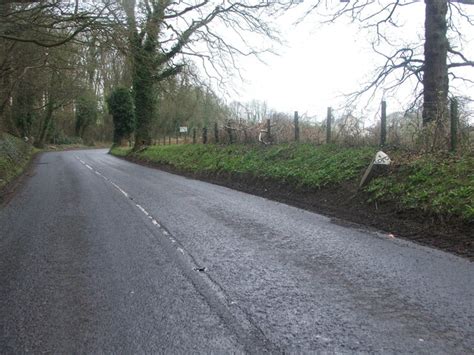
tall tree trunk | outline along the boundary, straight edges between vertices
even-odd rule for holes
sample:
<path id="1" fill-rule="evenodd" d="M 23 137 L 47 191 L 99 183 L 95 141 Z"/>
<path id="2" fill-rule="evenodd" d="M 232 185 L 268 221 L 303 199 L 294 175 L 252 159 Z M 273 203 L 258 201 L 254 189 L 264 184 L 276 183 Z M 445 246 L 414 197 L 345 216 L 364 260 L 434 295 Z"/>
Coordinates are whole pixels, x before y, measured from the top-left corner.
<path id="1" fill-rule="evenodd" d="M 13 87 L 13 79 L 7 68 L 11 65 L 10 61 L 15 60 L 12 56 L 12 50 L 14 46 L 3 41 L 0 45 L 0 50 L 3 54 L 4 57 L 3 62 L 0 67 L 0 132 L 8 132 L 16 136 L 20 136 L 20 133 L 13 121 L 11 110 L 11 98 Z M 9 5 L 0 3 L 0 14 L 2 9 L 6 11 Z"/>
<path id="2" fill-rule="evenodd" d="M 155 109 L 156 97 L 155 88 L 157 69 L 159 66 L 160 53 L 157 53 L 158 37 L 159 31 L 162 24 L 166 2 L 151 2 L 147 10 L 147 19 L 144 27 L 139 34 L 137 28 L 135 14 L 135 8 L 136 0 L 128 0 L 124 2 L 124 9 L 126 13 L 129 30 L 129 42 L 132 53 L 133 83 L 133 94 L 135 107 L 136 125 L 134 150 L 137 150 L 144 146 L 152 145 L 152 132 Z"/>
<path id="3" fill-rule="evenodd" d="M 432 121 L 436 121 L 442 124 L 447 120 L 447 113 L 449 82 L 447 66 L 447 56 L 449 44 L 447 37 L 447 25 L 446 18 L 448 7 L 447 0 L 425 0 L 425 36 L 424 55 L 425 53 L 424 66 L 423 85 L 424 89 L 423 118 L 423 123 L 426 124 Z"/>
<path id="4" fill-rule="evenodd" d="M 9 87 L 9 76 L 6 72 L 6 69 L 3 73 L 3 64 L 0 68 L 0 135 L 4 131 L 6 131 L 6 126 L 7 120 L 5 110 L 9 100 L 9 96 L 6 88 Z M 0 4 L 0 14 L 5 14 L 9 12 L 9 6 L 10 5 L 3 1 Z M 7 49 L 6 51 L 7 43 L 3 40 L 0 44 L 0 49 L 4 56 L 7 56 Z M 7 62 L 7 60 L 5 57 L 4 61 Z"/>
<path id="5" fill-rule="evenodd" d="M 44 117 L 43 122 L 41 127 L 38 141 L 36 142 L 36 146 L 40 148 L 44 147 L 44 145 L 48 136 L 48 135 L 52 121 L 54 109 L 54 103 L 51 97 L 48 98 L 48 103 L 47 103 Z"/>
<path id="6" fill-rule="evenodd" d="M 51 74 L 51 77 L 49 87 L 47 94 L 47 101 L 44 115 L 44 119 L 42 120 L 42 124 L 40 128 L 38 140 L 36 143 L 36 147 L 42 148 L 46 142 L 47 139 L 50 132 L 51 125 L 53 122 L 53 116 L 54 110 L 58 107 L 55 107 L 57 103 L 57 97 L 55 91 L 58 89 L 57 86 L 59 78 L 57 73 L 54 70 Z"/>
<path id="7" fill-rule="evenodd" d="M 154 61 L 153 54 L 142 48 L 136 48 L 137 52 L 134 57 L 133 92 L 135 108 L 136 122 L 137 122 L 135 138 L 135 144 L 134 149 L 136 150 L 144 146 L 152 145 L 152 127 L 155 105 L 155 98 L 153 74 L 154 74 Z"/>

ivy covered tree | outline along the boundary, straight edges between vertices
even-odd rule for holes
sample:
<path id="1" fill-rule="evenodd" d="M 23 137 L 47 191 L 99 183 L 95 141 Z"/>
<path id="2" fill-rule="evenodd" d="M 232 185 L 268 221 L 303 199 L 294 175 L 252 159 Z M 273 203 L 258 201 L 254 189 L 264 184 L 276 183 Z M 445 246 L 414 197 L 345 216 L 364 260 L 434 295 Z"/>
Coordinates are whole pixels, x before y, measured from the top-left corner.
<path id="1" fill-rule="evenodd" d="M 114 133 L 114 138 L 113 136 L 114 145 L 120 145 L 123 139 L 129 138 L 134 131 L 136 124 L 133 101 L 130 90 L 123 88 L 115 88 L 107 99 L 109 113 L 113 115 Z"/>
<path id="2" fill-rule="evenodd" d="M 79 97 L 76 102 L 76 117 L 75 134 L 79 137 L 84 138 L 84 133 L 86 129 L 90 126 L 95 124 L 98 116 L 97 99 L 94 93 L 90 92 L 86 92 Z"/>
<path id="3" fill-rule="evenodd" d="M 270 16 L 286 10 L 292 6 L 292 1 L 280 0 L 271 1 L 263 0 L 233 0 L 218 2 L 203 0 L 179 1 L 157 0 L 123 0 L 110 5 L 108 9 L 112 12 L 117 23 L 116 28 L 125 32 L 118 37 L 127 39 L 126 48 L 131 67 L 133 94 L 137 124 L 134 150 L 152 144 L 152 129 L 156 114 L 156 94 L 157 84 L 180 73 L 187 66 L 190 56 L 201 61 L 204 72 L 220 84 L 229 68 L 234 68 L 236 57 L 255 55 L 271 51 L 271 46 L 259 45 L 255 46 L 245 38 L 244 33 L 250 33 L 264 40 L 277 40 L 276 32 L 268 20 Z"/>

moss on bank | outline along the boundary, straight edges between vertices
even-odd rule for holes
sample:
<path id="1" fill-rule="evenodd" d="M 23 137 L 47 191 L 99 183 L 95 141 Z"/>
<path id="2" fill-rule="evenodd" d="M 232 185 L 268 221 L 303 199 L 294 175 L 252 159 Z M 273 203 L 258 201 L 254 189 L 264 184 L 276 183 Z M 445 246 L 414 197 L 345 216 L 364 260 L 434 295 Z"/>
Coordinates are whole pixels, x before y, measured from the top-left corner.
<path id="1" fill-rule="evenodd" d="M 22 173 L 30 160 L 34 152 L 33 148 L 28 144 L 23 141 L 23 140 L 5 133 L 0 133 L 0 190 L 16 177 Z"/>

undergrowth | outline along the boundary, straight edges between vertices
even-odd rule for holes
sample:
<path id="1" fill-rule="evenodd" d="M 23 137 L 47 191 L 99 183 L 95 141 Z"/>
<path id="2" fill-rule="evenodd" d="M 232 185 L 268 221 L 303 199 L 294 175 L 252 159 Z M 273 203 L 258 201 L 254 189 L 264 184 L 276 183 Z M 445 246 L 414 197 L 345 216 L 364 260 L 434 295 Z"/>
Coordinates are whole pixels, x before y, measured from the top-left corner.
<path id="1" fill-rule="evenodd" d="M 460 218 L 468 222 L 474 223 L 474 156 L 466 154 L 461 156 L 451 155 L 425 155 L 399 163 L 393 167 L 388 175 L 380 178 L 374 179 L 367 189 L 372 195 L 371 199 L 376 201 L 395 202 L 400 209 L 411 210 L 420 210 L 428 214 L 436 215 L 440 217 L 449 217 Z"/>
<path id="2" fill-rule="evenodd" d="M 247 145 L 237 145 L 221 146 L 208 144 L 210 145 L 180 145 L 158 146 L 151 147 L 139 153 L 129 153 L 134 156 L 147 161 L 169 165 L 192 172 L 215 173 L 245 174 L 256 177 L 271 179 L 284 183 L 314 188 L 337 184 L 347 180 L 357 178 L 375 152 L 374 148 L 359 148 L 349 149 L 331 145 L 316 147 L 309 145 L 278 145 L 267 147 Z M 112 154 L 124 156 L 128 154 L 129 150 L 122 148 L 114 148 Z"/>
<path id="3" fill-rule="evenodd" d="M 4 134 L 0 133 L 0 188 L 1 188 L 8 184 L 10 181 L 21 173 L 31 158 L 33 151 L 30 145 L 25 143 L 24 141 L 8 134 Z"/>

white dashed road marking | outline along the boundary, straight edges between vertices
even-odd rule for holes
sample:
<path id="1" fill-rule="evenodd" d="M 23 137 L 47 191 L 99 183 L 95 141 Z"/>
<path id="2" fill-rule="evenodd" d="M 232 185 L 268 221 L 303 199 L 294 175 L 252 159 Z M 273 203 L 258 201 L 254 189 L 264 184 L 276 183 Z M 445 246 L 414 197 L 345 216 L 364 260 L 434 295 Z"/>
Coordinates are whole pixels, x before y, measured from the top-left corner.
<path id="1" fill-rule="evenodd" d="M 78 157 L 76 156 L 80 163 L 112 185 L 114 187 L 121 193 L 126 197 L 134 202 L 135 206 L 145 215 L 149 218 L 154 226 L 158 228 L 163 235 L 167 236 L 172 243 L 176 243 L 176 241 L 164 227 L 142 206 L 135 201 L 130 195 L 119 186 L 111 180 Z M 177 248 L 177 250 L 184 254 L 184 250 L 181 248 Z"/>

